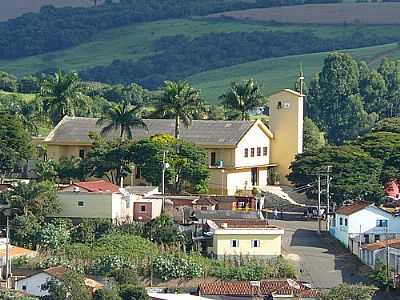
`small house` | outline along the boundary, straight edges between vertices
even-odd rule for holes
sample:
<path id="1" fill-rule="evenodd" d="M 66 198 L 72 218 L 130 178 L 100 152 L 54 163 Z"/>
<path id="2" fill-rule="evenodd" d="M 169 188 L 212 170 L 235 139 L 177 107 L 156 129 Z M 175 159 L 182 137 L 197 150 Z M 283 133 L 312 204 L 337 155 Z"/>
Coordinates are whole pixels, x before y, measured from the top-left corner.
<path id="1" fill-rule="evenodd" d="M 208 251 L 217 259 L 228 259 L 236 257 L 246 257 L 264 259 L 268 259 L 275 258 L 281 255 L 282 241 L 284 230 L 278 227 L 268 224 L 269 221 L 257 219 L 232 219 L 228 220 L 207 220 L 208 230 L 205 235 L 211 235 L 213 240 L 212 245 Z"/>

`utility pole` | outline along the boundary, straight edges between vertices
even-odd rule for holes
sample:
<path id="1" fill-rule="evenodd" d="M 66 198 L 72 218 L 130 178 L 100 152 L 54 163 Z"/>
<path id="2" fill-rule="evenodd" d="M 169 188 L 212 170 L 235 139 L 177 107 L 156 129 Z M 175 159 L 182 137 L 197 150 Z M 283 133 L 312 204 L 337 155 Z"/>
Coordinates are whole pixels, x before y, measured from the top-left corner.
<path id="1" fill-rule="evenodd" d="M 317 214 L 318 220 L 318 232 L 320 235 L 321 231 L 321 220 L 320 216 L 321 204 L 321 175 L 319 171 L 318 173 L 318 210 Z"/>
<path id="2" fill-rule="evenodd" d="M 326 186 L 327 206 L 327 213 L 326 215 L 327 229 L 329 232 L 330 220 L 330 214 L 329 216 L 330 210 L 330 179 L 331 181 L 330 174 L 332 166 L 327 166 L 326 175 L 326 182 L 327 188 Z"/>
<path id="3" fill-rule="evenodd" d="M 8 289 L 10 288 L 9 284 L 10 266 L 11 268 L 9 253 L 9 217 L 7 214 L 6 219 L 6 289 Z"/>

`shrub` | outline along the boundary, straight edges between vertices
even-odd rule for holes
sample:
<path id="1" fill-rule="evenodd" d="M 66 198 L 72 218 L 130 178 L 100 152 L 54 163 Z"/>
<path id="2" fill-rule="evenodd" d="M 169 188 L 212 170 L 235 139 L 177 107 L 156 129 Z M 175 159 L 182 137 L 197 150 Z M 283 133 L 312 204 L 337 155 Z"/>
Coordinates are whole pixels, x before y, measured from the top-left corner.
<path id="1" fill-rule="evenodd" d="M 103 257 L 102 257 L 97 260 L 93 263 L 92 272 L 95 274 L 103 275 L 107 275 L 114 271 L 114 270 L 119 269 L 132 268 L 133 266 L 128 262 L 126 258 L 119 256 L 108 255 Z"/>
<path id="2" fill-rule="evenodd" d="M 165 280 L 176 278 L 191 278 L 200 277 L 203 273 L 203 267 L 188 256 L 180 256 L 177 254 L 164 254 L 156 257 L 153 263 L 153 268 L 154 272 L 158 275 L 160 279 Z"/>

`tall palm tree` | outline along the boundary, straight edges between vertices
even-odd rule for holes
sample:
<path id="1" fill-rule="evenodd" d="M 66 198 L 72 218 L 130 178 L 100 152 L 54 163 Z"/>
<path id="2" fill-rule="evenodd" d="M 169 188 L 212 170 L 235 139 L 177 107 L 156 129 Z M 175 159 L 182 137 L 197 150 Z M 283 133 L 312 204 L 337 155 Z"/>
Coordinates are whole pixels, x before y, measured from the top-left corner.
<path id="1" fill-rule="evenodd" d="M 114 130 L 120 130 L 120 137 L 124 138 L 126 135 L 128 139 L 132 139 L 133 135 L 133 128 L 137 127 L 144 128 L 147 130 L 147 126 L 141 117 L 141 107 L 130 104 L 126 99 L 120 103 L 114 104 L 106 111 L 105 116 L 101 118 L 97 121 L 97 125 L 102 126 L 101 135 L 104 135 Z"/>
<path id="2" fill-rule="evenodd" d="M 165 118 L 175 118 L 175 138 L 180 139 L 180 122 L 182 121 L 185 127 L 189 127 L 191 125 L 192 121 L 200 112 L 204 110 L 204 105 L 200 97 L 200 94 L 198 90 L 191 87 L 189 83 L 184 81 L 176 82 L 166 81 L 163 90 L 157 109 L 158 113 Z"/>
<path id="3" fill-rule="evenodd" d="M 51 121 L 54 126 L 65 116 L 75 116 L 77 112 L 87 107 L 87 96 L 84 95 L 81 90 L 80 81 L 79 77 L 77 73 L 66 73 L 59 71 L 53 75 L 55 76 L 49 76 L 48 78 L 44 79 L 41 85 L 40 95 L 42 99 L 44 109 L 49 115 Z"/>
<path id="4" fill-rule="evenodd" d="M 255 80 L 251 79 L 241 82 L 232 82 L 229 90 L 219 98 L 223 101 L 222 102 L 225 107 L 229 112 L 229 118 L 232 119 L 248 120 L 250 118 L 249 111 L 263 104 L 264 98 Z"/>

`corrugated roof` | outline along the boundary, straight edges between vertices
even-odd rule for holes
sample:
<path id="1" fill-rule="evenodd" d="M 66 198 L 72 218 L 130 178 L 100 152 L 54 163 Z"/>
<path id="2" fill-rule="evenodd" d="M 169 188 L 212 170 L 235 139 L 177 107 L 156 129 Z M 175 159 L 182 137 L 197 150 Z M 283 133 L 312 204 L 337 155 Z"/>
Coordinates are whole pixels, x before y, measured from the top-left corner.
<path id="1" fill-rule="evenodd" d="M 236 145 L 256 121 L 234 121 L 194 120 L 189 128 L 181 127 L 181 138 L 190 142 L 201 145 Z M 64 117 L 60 122 L 46 138 L 44 142 L 52 143 L 91 144 L 92 142 L 89 136 L 90 132 L 100 133 L 101 127 L 96 124 L 98 118 L 68 117 Z M 174 135 L 175 124 L 175 120 L 169 119 L 145 119 L 144 121 L 148 127 L 148 131 L 142 128 L 133 128 L 133 139 L 141 139 L 158 134 L 167 134 Z M 113 131 L 105 137 L 114 138 L 119 137 L 119 132 Z"/>
<path id="2" fill-rule="evenodd" d="M 392 239 L 388 240 L 380 241 L 377 242 L 363 245 L 360 247 L 366 250 L 372 251 L 385 248 L 385 247 L 389 246 L 395 248 L 400 248 L 400 239 Z"/>
<path id="3" fill-rule="evenodd" d="M 108 192 L 115 193 L 119 192 L 120 187 L 116 185 L 104 180 L 99 180 L 97 181 L 76 182 L 73 185 L 87 190 L 89 192 Z"/>
<path id="4" fill-rule="evenodd" d="M 367 207 L 371 204 L 370 203 L 363 201 L 358 201 L 346 206 L 344 206 L 336 210 L 336 213 L 339 214 L 346 215 L 350 215 Z"/>
<path id="5" fill-rule="evenodd" d="M 295 288 L 290 285 L 287 280 L 281 280 L 262 280 L 259 287 L 252 285 L 251 282 L 245 281 L 219 281 L 203 283 L 199 285 L 199 291 L 201 295 L 247 296 L 252 296 L 256 295 L 261 296 L 278 295 L 283 296 L 285 295 L 299 297 L 317 297 L 321 295 L 319 291 L 307 287 L 300 282 L 296 282 L 299 288 Z"/>

